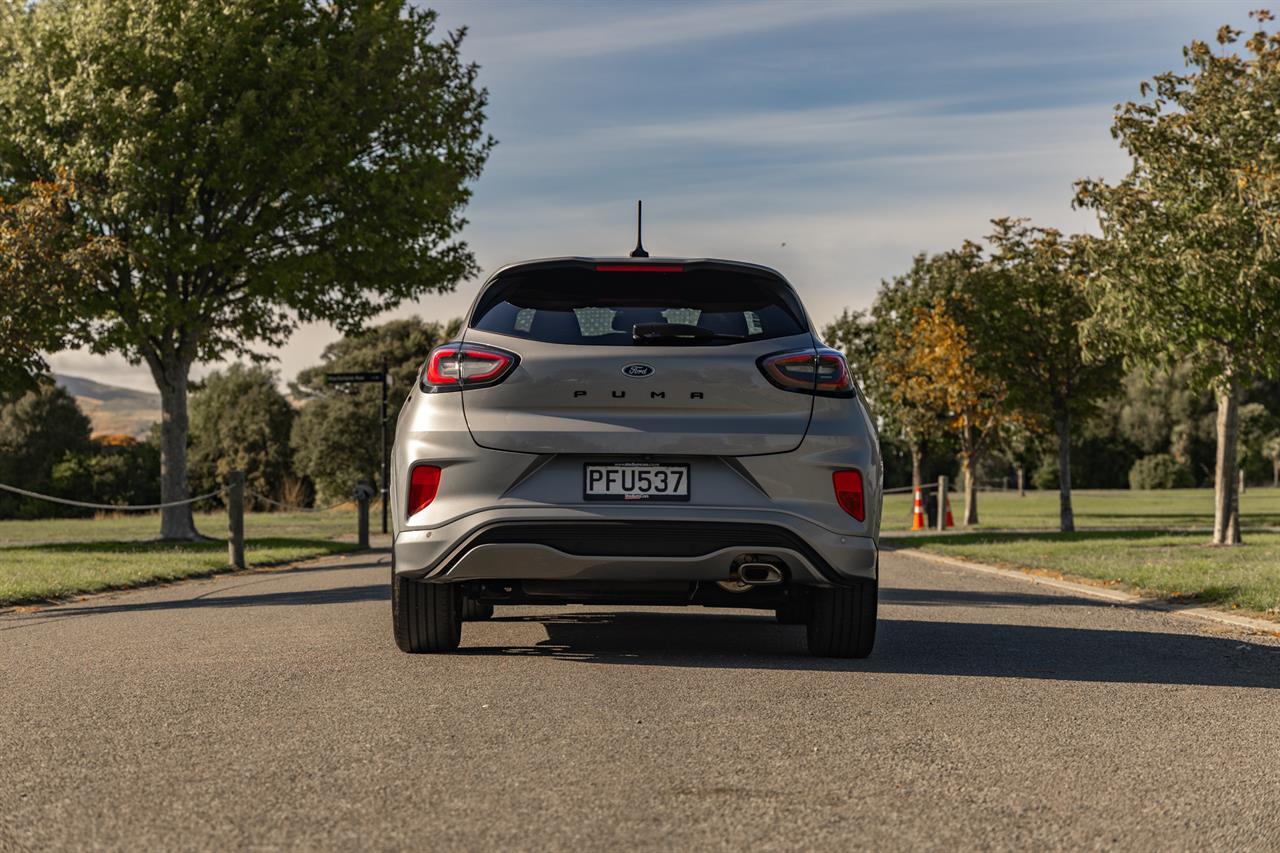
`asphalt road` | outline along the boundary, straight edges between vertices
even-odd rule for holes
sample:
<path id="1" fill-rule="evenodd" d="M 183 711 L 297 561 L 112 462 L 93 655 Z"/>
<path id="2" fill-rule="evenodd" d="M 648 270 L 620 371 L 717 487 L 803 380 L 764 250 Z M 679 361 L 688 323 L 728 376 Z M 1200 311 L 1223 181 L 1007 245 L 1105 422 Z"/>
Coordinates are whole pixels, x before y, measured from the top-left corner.
<path id="1" fill-rule="evenodd" d="M 386 555 L 373 553 L 302 570 L 240 575 L 94 598 L 42 611 L 0 615 L 0 849 L 117 848 L 553 849 L 558 848 L 954 849 L 960 848 L 1280 849 L 1280 647 L 1157 612 L 1111 605 L 891 553 L 883 559 L 880 635 L 871 660 L 847 662 L 805 657 L 802 631 L 754 613 L 685 609 L 500 608 L 495 622 L 465 626 L 462 652 L 451 656 L 402 656 L 390 640 Z"/>

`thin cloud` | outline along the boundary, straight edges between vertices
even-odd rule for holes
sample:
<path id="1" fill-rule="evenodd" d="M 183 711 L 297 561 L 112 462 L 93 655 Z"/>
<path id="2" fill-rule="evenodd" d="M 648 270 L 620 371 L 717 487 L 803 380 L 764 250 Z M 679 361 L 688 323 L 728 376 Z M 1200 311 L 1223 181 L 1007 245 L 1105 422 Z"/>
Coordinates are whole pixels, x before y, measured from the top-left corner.
<path id="1" fill-rule="evenodd" d="M 913 8 L 939 7 L 938 2 L 887 2 L 865 3 L 777 2 L 763 2 L 686 5 L 647 4 L 629 7 L 629 14 L 601 17 L 599 10 L 613 7 L 593 4 L 573 7 L 573 18 L 590 17 L 594 19 L 583 23 L 564 23 L 536 30 L 499 31 L 497 35 L 486 35 L 486 27 L 477 27 L 473 48 L 502 62 L 539 58 L 580 58 L 738 37 L 833 21 L 909 12 Z"/>

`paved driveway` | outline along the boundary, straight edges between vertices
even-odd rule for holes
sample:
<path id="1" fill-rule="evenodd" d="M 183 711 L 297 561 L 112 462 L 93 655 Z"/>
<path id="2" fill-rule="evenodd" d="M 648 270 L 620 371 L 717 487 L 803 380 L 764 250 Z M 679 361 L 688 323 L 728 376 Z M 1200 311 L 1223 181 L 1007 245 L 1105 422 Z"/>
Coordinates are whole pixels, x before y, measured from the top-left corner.
<path id="1" fill-rule="evenodd" d="M 493 623 L 466 625 L 460 654 L 406 657 L 390 642 L 386 555 L 374 552 L 295 571 L 239 575 L 102 597 L 0 619 L 0 849 L 97 846 L 123 848 L 721 848 L 982 848 L 1280 849 L 1280 647 L 1157 612 L 1114 606 L 892 553 L 884 557 L 880 638 L 871 660 L 849 662 L 805 657 L 802 631 L 756 613 L 694 609 L 500 608 Z"/>

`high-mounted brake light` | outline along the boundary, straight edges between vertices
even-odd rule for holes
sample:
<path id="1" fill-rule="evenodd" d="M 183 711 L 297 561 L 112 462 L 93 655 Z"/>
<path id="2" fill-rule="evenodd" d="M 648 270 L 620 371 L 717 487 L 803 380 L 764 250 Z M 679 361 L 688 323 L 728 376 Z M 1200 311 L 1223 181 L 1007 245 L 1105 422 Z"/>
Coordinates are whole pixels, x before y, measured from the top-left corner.
<path id="1" fill-rule="evenodd" d="M 834 471 L 833 476 L 833 484 L 837 503 L 844 511 L 859 522 L 865 521 L 865 507 L 862 476 L 859 470 L 855 469 Z"/>
<path id="2" fill-rule="evenodd" d="M 518 356 L 504 350 L 472 344 L 453 344 L 438 346 L 428 357 L 421 384 L 423 390 L 430 393 L 485 387 L 499 384 L 514 370 L 519 360 Z"/>
<path id="3" fill-rule="evenodd" d="M 411 517 L 420 512 L 430 505 L 437 495 L 441 476 L 441 468 L 433 465 L 420 464 L 411 469 L 407 505 L 407 516 Z"/>
<path id="4" fill-rule="evenodd" d="M 684 267 L 679 265 L 644 264 L 598 264 L 595 268 L 597 272 L 640 272 L 663 273 L 684 273 Z"/>
<path id="5" fill-rule="evenodd" d="M 774 354 L 762 357 L 758 362 L 759 367 L 772 384 L 785 390 L 822 396 L 841 397 L 853 397 L 853 381 L 844 358 L 838 351 L 823 348 L 816 350 L 805 350 Z"/>

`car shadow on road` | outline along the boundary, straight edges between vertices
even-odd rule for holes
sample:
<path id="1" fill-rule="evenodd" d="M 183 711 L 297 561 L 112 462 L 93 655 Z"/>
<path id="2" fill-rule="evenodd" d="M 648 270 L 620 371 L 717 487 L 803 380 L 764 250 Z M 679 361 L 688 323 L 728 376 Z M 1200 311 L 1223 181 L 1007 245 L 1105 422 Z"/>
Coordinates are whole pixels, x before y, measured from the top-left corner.
<path id="1" fill-rule="evenodd" d="M 538 622 L 546 629 L 547 639 L 530 646 L 469 647 L 464 629 L 462 654 L 546 657 L 586 663 L 732 669 L 797 670 L 1020 678 L 1097 682 L 1280 688 L 1280 649 L 1202 635 L 1070 627 L 880 618 L 874 655 L 861 661 L 809 657 L 805 650 L 805 628 L 777 624 L 771 616 L 692 611 L 687 613 L 626 611 L 614 613 L 552 613 L 534 616 L 496 617 L 495 621 Z"/>

